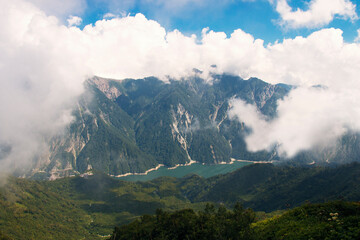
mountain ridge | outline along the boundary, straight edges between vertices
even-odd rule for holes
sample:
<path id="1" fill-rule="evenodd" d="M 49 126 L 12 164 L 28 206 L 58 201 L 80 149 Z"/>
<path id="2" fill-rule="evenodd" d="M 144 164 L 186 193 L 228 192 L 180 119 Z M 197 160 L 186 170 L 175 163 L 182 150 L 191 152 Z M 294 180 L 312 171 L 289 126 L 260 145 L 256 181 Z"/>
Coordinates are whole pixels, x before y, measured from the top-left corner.
<path id="1" fill-rule="evenodd" d="M 85 85 L 86 92 L 81 96 L 73 113 L 75 120 L 69 127 L 66 134 L 51 140 L 49 155 L 38 163 L 37 168 L 29 176 L 53 179 L 60 177 L 77 175 L 93 170 L 98 170 L 111 175 L 140 172 L 144 172 L 161 164 L 170 167 L 195 161 L 207 164 L 214 164 L 222 162 L 230 162 L 231 158 L 255 160 L 271 159 L 273 153 L 262 152 L 258 153 L 247 152 L 244 137 L 249 130 L 243 124 L 228 118 L 229 100 L 237 96 L 250 103 L 256 104 L 263 113 L 273 117 L 276 113 L 276 101 L 289 92 L 287 87 L 275 85 L 271 85 L 255 78 L 244 80 L 238 77 L 227 75 L 213 75 L 214 80 L 211 85 L 203 79 L 196 77 L 190 79 L 176 81 L 171 79 L 167 84 L 154 77 L 142 79 L 125 79 L 120 81 L 94 77 L 88 80 Z"/>
<path id="2" fill-rule="evenodd" d="M 217 75 L 213 74 L 211 83 L 195 76 L 187 79 L 164 82 L 156 78 L 114 80 L 95 77 L 88 80 L 85 85 L 85 91 L 77 102 L 73 112 L 74 120 L 63 135 L 49 139 L 50 148 L 47 154 L 36 162 L 32 171 L 24 176 L 40 179 L 55 179 L 61 177 L 78 175 L 93 171 L 101 171 L 109 175 L 120 175 L 130 173 L 141 173 L 160 165 L 170 167 L 195 161 L 204 164 L 213 164 L 230 162 L 232 158 L 256 161 L 286 160 L 290 164 L 296 165 L 345 163 L 359 160 L 359 134 L 350 132 L 341 137 L 335 145 L 298 153 L 293 159 L 285 159 L 277 154 L 276 146 L 270 151 L 251 152 L 247 150 L 245 138 L 252 131 L 246 124 L 235 119 L 229 119 L 228 111 L 231 107 L 229 101 L 238 97 L 247 103 L 252 104 L 270 121 L 277 117 L 277 102 L 286 96 L 295 87 L 283 84 L 272 85 L 257 78 L 243 79 L 239 77 L 225 74 Z"/>

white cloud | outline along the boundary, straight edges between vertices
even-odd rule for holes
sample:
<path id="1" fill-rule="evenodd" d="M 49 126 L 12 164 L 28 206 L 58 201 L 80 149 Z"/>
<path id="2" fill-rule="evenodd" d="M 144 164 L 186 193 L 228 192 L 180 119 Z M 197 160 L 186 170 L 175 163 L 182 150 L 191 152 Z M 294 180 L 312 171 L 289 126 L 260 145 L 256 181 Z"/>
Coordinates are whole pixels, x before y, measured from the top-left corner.
<path id="1" fill-rule="evenodd" d="M 346 19 L 354 20 L 358 19 L 356 12 L 356 5 L 349 0 L 311 0 L 308 4 L 308 9 L 304 11 L 300 9 L 292 10 L 288 3 L 288 0 L 276 0 L 276 10 L 280 15 L 281 19 L 280 24 L 288 28 L 313 28 L 322 27 L 328 24 L 337 16 Z"/>
<path id="2" fill-rule="evenodd" d="M 299 86 L 296 90 L 292 90 L 288 98 L 278 102 L 278 115 L 273 121 L 264 123 L 261 116 L 257 114 L 257 119 L 249 121 L 245 118 L 248 112 L 241 101 L 234 101 L 231 115 L 236 116 L 247 124 L 253 129 L 253 133 L 247 137 L 246 141 L 250 150 L 254 151 L 270 148 L 279 143 L 279 152 L 286 156 L 291 157 L 302 150 L 307 150 L 333 143 L 347 131 L 360 132 L 360 109 L 357 104 L 360 100 L 360 82 L 358 77 L 360 73 L 359 69 L 360 63 L 360 45 L 344 43 L 341 30 L 333 29 L 323 29 L 312 34 L 306 38 L 300 37 L 285 40 L 281 43 L 276 43 L 266 47 L 266 57 L 251 75 L 258 76 L 273 83 L 282 82 Z M 324 85 L 326 89 L 318 89 L 310 87 L 319 84 Z"/>
<path id="3" fill-rule="evenodd" d="M 167 32 L 158 22 L 146 19 L 142 14 L 99 21 L 94 25 L 89 25 L 82 29 L 61 25 L 56 17 L 50 17 L 33 5 L 22 0 L 3 1 L 0 11 L 0 76 L 0 142 L 13 146 L 12 154 L 5 160 L 4 166 L 14 164 L 23 165 L 24 161 L 36 156 L 45 144 L 45 139 L 62 130 L 71 120 L 70 112 L 76 98 L 82 91 L 82 84 L 87 76 L 95 75 L 120 79 L 125 78 L 140 78 L 149 76 L 182 78 L 193 74 L 192 69 L 197 68 L 204 71 L 204 76 L 214 70 L 211 65 L 217 65 L 216 71 L 231 73 L 245 78 L 255 76 L 272 83 L 284 82 L 301 86 L 290 97 L 279 103 L 279 118 L 270 123 L 260 121 L 266 126 L 271 126 L 271 132 L 254 124 L 254 137 L 248 136 L 248 145 L 253 149 L 250 141 L 265 132 L 267 140 L 257 147 L 266 148 L 274 142 L 280 141 L 284 151 L 290 155 L 297 151 L 309 147 L 304 143 L 320 144 L 321 140 L 310 134 L 313 127 L 315 133 L 322 133 L 333 127 L 337 130 L 328 137 L 340 135 L 344 126 L 349 125 L 348 129 L 359 130 L 359 117 L 355 103 L 359 102 L 360 45 L 355 43 L 344 43 L 341 29 L 325 29 L 315 32 L 307 37 L 299 37 L 264 46 L 264 42 L 241 30 L 235 30 L 229 38 L 225 33 L 204 30 L 201 40 L 194 35 L 189 37 L 178 31 Z M 301 136 L 296 135 L 295 128 L 286 135 L 286 129 L 298 125 L 282 119 L 301 119 L 305 125 L 303 131 L 298 131 Z M 326 85 L 329 90 L 317 92 L 306 88 L 316 84 Z M 301 103 L 313 110 L 308 112 L 301 108 Z M 319 123 L 324 125 L 320 132 L 315 131 Z M 336 116 L 339 112 L 349 120 Z M 292 141 L 293 136 L 299 137 L 299 141 Z M 340 99 L 338 104 L 334 104 L 335 99 Z M 321 116 L 329 116 L 328 121 Z M 314 99 L 318 101 L 318 105 L 313 103 Z"/>
<path id="4" fill-rule="evenodd" d="M 76 26 L 77 26 L 81 25 L 82 21 L 82 18 L 81 18 L 77 16 L 71 16 L 67 19 L 68 25 L 69 27 Z"/>
<path id="5" fill-rule="evenodd" d="M 118 17 L 114 14 L 109 12 L 109 13 L 104 14 L 103 18 L 105 19 L 109 18 L 113 18 Z"/>
<path id="6" fill-rule="evenodd" d="M 85 57 L 82 46 L 76 46 L 72 44 L 78 40 L 78 29 L 69 29 L 64 26 L 59 26 L 56 18 L 47 16 L 32 5 L 18 0 L 2 1 L 0 28 L 0 73 L 1 77 L 0 84 L 0 144 L 11 146 L 12 150 L 10 154 L 6 159 L 1 161 L 2 170 L 20 168 L 31 162 L 32 158 L 41 153 L 45 145 L 46 139 L 59 132 L 71 121 L 70 111 L 75 98 L 82 92 L 82 82 L 89 71 L 81 62 Z"/>
<path id="7" fill-rule="evenodd" d="M 280 155 L 292 157 L 300 151 L 314 149 L 318 147 L 328 146 L 334 143 L 341 136 L 349 131 L 360 131 L 360 125 L 358 119 L 360 119 L 360 109 L 357 104 L 359 97 L 353 95 L 360 93 L 359 89 L 355 90 L 349 96 L 345 93 L 327 89 L 315 88 L 302 88 L 300 87 L 292 91 L 285 99 L 278 102 L 278 116 L 273 120 L 269 122 L 265 121 L 263 116 L 257 112 L 254 113 L 255 106 L 247 105 L 242 100 L 234 100 L 232 103 L 233 107 L 229 113 L 230 117 L 236 117 L 241 121 L 245 122 L 253 131 L 246 139 L 248 149 L 252 151 L 257 151 L 265 149 L 269 150 L 277 144 Z"/>
<path id="8" fill-rule="evenodd" d="M 103 19 L 109 19 L 118 17 L 120 17 L 114 14 L 109 12 L 109 13 L 104 14 Z M 125 14 L 121 14 L 123 18 L 124 17 L 126 16 L 126 12 Z"/>
<path id="9" fill-rule="evenodd" d="M 353 40 L 356 42 L 360 42 L 360 29 L 357 30 L 357 35 L 355 39 Z"/>

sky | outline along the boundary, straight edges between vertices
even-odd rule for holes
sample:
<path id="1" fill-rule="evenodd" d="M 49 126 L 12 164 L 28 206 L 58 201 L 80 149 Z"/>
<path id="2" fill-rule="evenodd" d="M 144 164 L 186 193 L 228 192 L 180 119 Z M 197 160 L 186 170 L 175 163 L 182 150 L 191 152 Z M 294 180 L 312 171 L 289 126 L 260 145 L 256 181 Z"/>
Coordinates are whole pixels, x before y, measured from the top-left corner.
<path id="1" fill-rule="evenodd" d="M 102 19 L 106 16 L 133 16 L 140 12 L 150 19 L 155 20 L 169 31 L 178 30 L 186 35 L 196 34 L 200 36 L 203 28 L 224 32 L 229 35 L 236 29 L 241 29 L 257 38 L 263 39 L 267 43 L 279 41 L 285 38 L 308 35 L 314 30 L 326 27 L 340 28 L 344 31 L 343 35 L 346 42 L 351 42 L 357 37 L 357 31 L 360 27 L 358 19 L 359 11 L 355 1 L 344 0 L 330 1 L 323 0 L 319 1 L 301 0 L 224 0 L 220 1 L 214 0 L 168 0 L 76 0 L 72 1 L 44 0 L 32 0 L 35 4 L 43 9 L 49 14 L 54 14 L 64 21 L 71 16 L 76 16 L 81 18 L 80 28 Z M 308 19 L 299 25 L 300 19 Z"/>
<path id="2" fill-rule="evenodd" d="M 0 147 L 0 157 L 2 149 L 12 149 L 3 160 L 2 166 L 11 169 L 24 165 L 33 159 L 45 154 L 50 138 L 62 132 L 73 120 L 71 112 L 76 104 L 76 99 L 83 91 L 83 82 L 91 76 L 96 76 L 118 79 L 154 76 L 166 81 L 170 78 L 185 79 L 194 74 L 193 68 L 201 69 L 204 80 L 211 82 L 211 73 L 229 73 L 244 78 L 257 77 L 272 84 L 283 83 L 298 86 L 286 98 L 278 102 L 278 117 L 268 122 L 257 110 L 238 99 L 233 100 L 229 116 L 244 122 L 253 128 L 253 133 L 246 138 L 248 149 L 254 151 L 271 148 L 275 144 L 279 146 L 279 153 L 290 157 L 301 151 L 333 142 L 349 131 L 360 132 L 360 81 L 360 43 L 359 7 L 355 1 L 345 0 L 312 0 L 308 1 L 270 0 L 120 0 L 0 0 Z M 323 88 L 312 88 L 320 84 Z"/>

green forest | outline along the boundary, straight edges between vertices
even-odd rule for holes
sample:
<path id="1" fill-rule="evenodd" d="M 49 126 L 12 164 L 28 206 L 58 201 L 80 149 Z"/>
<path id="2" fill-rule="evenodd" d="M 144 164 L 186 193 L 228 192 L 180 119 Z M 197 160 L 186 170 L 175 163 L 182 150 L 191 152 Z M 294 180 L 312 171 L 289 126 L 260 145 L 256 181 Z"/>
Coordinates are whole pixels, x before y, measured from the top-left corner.
<path id="1" fill-rule="evenodd" d="M 360 204 L 351 202 L 337 201 L 323 204 L 306 204 L 273 217 L 269 217 L 264 220 L 258 220 L 254 211 L 250 209 L 244 209 L 240 204 L 236 204 L 232 210 L 228 210 L 223 206 L 216 208 L 214 205 L 208 204 L 203 211 L 196 212 L 191 209 L 185 209 L 173 212 L 165 212 L 159 209 L 154 216 L 144 215 L 138 219 L 129 224 L 115 228 L 110 240 L 142 239 L 165 240 L 175 239 L 180 240 L 184 239 L 193 240 L 224 240 L 228 239 L 239 240 L 264 240 L 277 239 L 281 240 L 292 239 L 316 239 L 321 240 L 356 239 L 360 239 Z"/>

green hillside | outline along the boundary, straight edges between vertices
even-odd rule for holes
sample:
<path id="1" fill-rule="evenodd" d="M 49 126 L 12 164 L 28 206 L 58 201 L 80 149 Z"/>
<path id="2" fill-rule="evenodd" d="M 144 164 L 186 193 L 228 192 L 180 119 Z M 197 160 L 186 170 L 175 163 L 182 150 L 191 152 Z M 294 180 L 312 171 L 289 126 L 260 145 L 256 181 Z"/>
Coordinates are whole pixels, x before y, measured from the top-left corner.
<path id="1" fill-rule="evenodd" d="M 339 199 L 354 201 L 360 201 L 360 191 L 359 178 L 360 164 L 354 163 L 337 167 L 307 167 L 277 166 L 269 164 L 254 164 L 241 168 L 234 172 L 206 179 L 195 175 L 190 175 L 183 178 L 162 177 L 148 182 L 125 182 L 100 173 L 90 176 L 65 178 L 52 181 L 37 181 L 10 177 L 6 185 L 0 188 L 0 232 L 15 239 L 95 239 L 107 236 L 113 231 L 114 226 L 129 223 L 141 215 L 145 214 L 154 215 L 157 209 L 170 212 L 182 209 L 189 208 L 195 211 L 203 210 L 209 201 L 217 206 L 233 207 L 235 203 L 239 202 L 246 208 L 250 207 L 256 211 L 263 211 L 270 212 L 281 209 L 288 209 L 310 202 L 316 203 Z"/>
<path id="2" fill-rule="evenodd" d="M 360 238 L 360 203 L 344 202 L 330 202 L 323 204 L 307 204 L 288 211 L 279 216 L 256 222 L 255 213 L 250 209 L 243 209 L 240 204 L 236 204 L 232 212 L 221 206 L 217 209 L 212 205 L 207 205 L 203 211 L 195 212 L 189 209 L 172 212 L 157 211 L 155 216 L 144 215 L 130 224 L 116 227 L 110 239 L 110 240 L 135 239 L 143 240 L 154 239 L 162 239 L 217 240 L 227 239 L 240 240 L 302 240 L 312 239 L 322 240 L 326 239 L 330 240 L 347 239 L 351 240 Z"/>
<path id="3" fill-rule="evenodd" d="M 254 233 L 254 239 L 282 240 L 299 239 L 297 240 L 308 239 L 321 240 L 326 239 L 331 240 L 346 239 L 351 240 L 356 239 L 360 239 L 360 204 L 357 202 L 351 202 L 337 201 L 323 204 L 307 204 L 288 211 L 279 217 L 278 216 L 253 224 L 252 229 Z"/>
<path id="4" fill-rule="evenodd" d="M 245 210 L 238 203 L 231 212 L 222 206 L 216 209 L 214 205 L 207 204 L 203 211 L 196 212 L 191 209 L 185 209 L 173 212 L 165 212 L 161 210 L 156 211 L 156 216 L 144 215 L 130 224 L 115 228 L 114 233 L 109 240 L 152 239 L 176 239 L 180 240 L 184 239 L 215 240 L 238 239 L 250 239 L 252 235 L 251 226 L 255 219 L 255 213 L 251 210 Z"/>
<path id="5" fill-rule="evenodd" d="M 81 208 L 79 204 L 73 201 L 67 197 L 50 189 L 43 183 L 21 179 L 10 178 L 6 186 L 0 189 L 0 231 L 15 239 L 80 239 L 85 238 L 90 239 L 94 236 L 87 229 L 91 222 L 90 216 Z"/>

